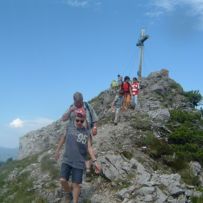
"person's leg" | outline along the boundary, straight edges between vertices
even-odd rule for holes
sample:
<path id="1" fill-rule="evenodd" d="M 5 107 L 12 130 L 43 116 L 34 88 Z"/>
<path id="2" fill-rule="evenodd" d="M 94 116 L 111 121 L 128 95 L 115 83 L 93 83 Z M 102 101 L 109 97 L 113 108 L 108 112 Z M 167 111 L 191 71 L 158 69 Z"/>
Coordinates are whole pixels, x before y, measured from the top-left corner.
<path id="1" fill-rule="evenodd" d="M 73 203 L 78 203 L 79 196 L 80 192 L 80 184 L 82 183 L 83 169 L 81 169 L 73 168 L 72 171 L 72 175 L 73 191 Z"/>
<path id="2" fill-rule="evenodd" d="M 124 111 L 127 110 L 127 96 L 128 95 L 124 94 L 124 98 L 122 110 Z"/>
<path id="3" fill-rule="evenodd" d="M 120 108 L 116 108 L 115 111 L 115 115 L 114 124 L 116 125 L 118 121 L 119 114 Z"/>
<path id="4" fill-rule="evenodd" d="M 72 167 L 71 168 L 68 164 L 62 163 L 61 167 L 60 180 L 61 185 L 64 190 L 66 194 L 66 203 L 69 203 L 70 201 L 70 195 L 69 195 L 72 190 L 71 185 L 72 184 L 68 182 L 69 178 L 71 173 Z"/>
<path id="5" fill-rule="evenodd" d="M 129 108 L 131 101 L 131 96 L 132 95 L 128 94 L 127 94 L 126 98 L 127 96 L 126 100 L 126 104 L 127 110 Z"/>
<path id="6" fill-rule="evenodd" d="M 70 192 L 71 190 L 70 185 L 68 181 L 71 173 L 72 167 L 67 164 L 63 163 L 62 163 L 61 167 L 60 178 L 60 182 L 65 191 L 66 192 Z"/>
<path id="7" fill-rule="evenodd" d="M 134 102 L 136 108 L 137 105 L 137 95 L 134 96 Z"/>
<path id="8" fill-rule="evenodd" d="M 80 192 L 80 184 L 76 183 L 73 183 L 73 203 L 78 203 L 79 196 Z"/>
<path id="9" fill-rule="evenodd" d="M 133 95 L 132 98 L 132 106 L 134 109 L 135 105 L 135 95 Z"/>

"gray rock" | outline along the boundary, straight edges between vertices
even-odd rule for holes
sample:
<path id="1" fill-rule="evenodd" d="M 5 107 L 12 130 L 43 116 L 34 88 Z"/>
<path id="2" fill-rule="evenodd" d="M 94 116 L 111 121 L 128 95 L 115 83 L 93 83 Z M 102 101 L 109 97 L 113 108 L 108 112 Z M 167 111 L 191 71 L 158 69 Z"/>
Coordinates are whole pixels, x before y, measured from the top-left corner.
<path id="1" fill-rule="evenodd" d="M 189 166 L 193 174 L 196 176 L 200 175 L 201 170 L 201 166 L 199 162 L 190 162 Z"/>
<path id="2" fill-rule="evenodd" d="M 124 179 L 131 169 L 132 168 L 132 164 L 126 160 L 125 160 L 119 155 L 111 154 L 107 154 L 109 155 L 99 157 L 99 160 L 102 165 L 103 174 L 110 180 L 113 181 L 113 180 Z"/>

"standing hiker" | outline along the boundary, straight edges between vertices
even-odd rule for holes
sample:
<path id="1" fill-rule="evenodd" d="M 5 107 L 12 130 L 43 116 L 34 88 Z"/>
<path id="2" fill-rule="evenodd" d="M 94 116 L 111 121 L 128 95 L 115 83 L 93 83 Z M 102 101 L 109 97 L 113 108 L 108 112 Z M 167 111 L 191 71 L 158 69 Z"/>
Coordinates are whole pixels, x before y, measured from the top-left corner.
<path id="1" fill-rule="evenodd" d="M 122 89 L 124 93 L 124 97 L 123 108 L 121 109 L 126 110 L 129 108 L 131 101 L 132 90 L 131 89 L 130 78 L 127 76 L 125 76 L 124 81 L 121 85 L 120 87 L 121 91 Z"/>
<path id="2" fill-rule="evenodd" d="M 63 188 L 66 193 L 66 201 L 69 202 L 71 198 L 71 191 L 73 191 L 73 202 L 78 203 L 79 196 L 80 192 L 80 184 L 82 183 L 82 179 L 83 173 L 85 169 L 85 162 L 88 151 L 95 168 L 95 173 L 99 173 L 101 169 L 100 165 L 98 164 L 95 156 L 93 150 L 90 137 L 90 131 L 84 125 L 86 118 L 86 113 L 83 107 L 74 110 L 75 116 L 74 120 L 70 121 L 67 128 L 66 135 L 62 137 L 62 138 L 57 148 L 56 152 L 59 158 L 59 153 L 64 143 L 65 143 L 65 150 L 63 156 L 60 175 L 60 181 Z M 70 184 L 69 179 L 72 175 L 72 185 Z"/>
<path id="3" fill-rule="evenodd" d="M 119 117 L 121 106 L 122 108 L 123 102 L 123 91 L 124 90 L 120 89 L 117 95 L 116 95 L 112 104 L 112 109 L 114 113 L 115 111 L 114 125 L 117 125 Z"/>
<path id="4" fill-rule="evenodd" d="M 132 85 L 131 83 L 132 89 L 132 105 L 134 109 L 137 105 L 137 99 L 139 92 L 139 83 L 136 77 L 134 77 L 133 80 Z"/>
<path id="5" fill-rule="evenodd" d="M 112 90 L 116 90 L 118 86 L 118 84 L 116 80 L 112 80 L 111 84 L 111 88 Z"/>

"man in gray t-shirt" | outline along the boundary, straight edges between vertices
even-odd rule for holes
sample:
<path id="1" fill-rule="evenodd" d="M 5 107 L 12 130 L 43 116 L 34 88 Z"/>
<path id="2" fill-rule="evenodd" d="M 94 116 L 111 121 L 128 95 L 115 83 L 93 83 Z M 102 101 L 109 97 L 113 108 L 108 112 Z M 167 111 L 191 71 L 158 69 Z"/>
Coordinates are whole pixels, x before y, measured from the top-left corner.
<path id="1" fill-rule="evenodd" d="M 74 121 L 75 117 L 75 110 L 79 109 L 80 108 L 84 108 L 86 114 L 86 118 L 85 127 L 89 129 L 90 129 L 91 134 L 90 138 L 92 144 L 92 136 L 95 136 L 97 133 L 97 125 L 98 117 L 91 105 L 88 103 L 83 101 L 83 97 L 82 93 L 78 92 L 75 92 L 73 96 L 74 103 L 70 106 L 66 113 L 63 115 L 61 120 L 64 121 L 70 120 L 68 121 L 70 122 Z M 86 171 L 89 175 L 90 171 L 91 163 L 88 158 L 86 162 Z M 61 139 L 63 139 L 62 137 Z"/>
<path id="2" fill-rule="evenodd" d="M 83 172 L 85 168 L 85 162 L 87 154 L 88 151 L 95 167 L 95 173 L 99 173 L 101 169 L 100 165 L 98 164 L 95 156 L 93 152 L 92 146 L 90 140 L 90 133 L 89 129 L 83 126 L 84 123 L 86 119 L 86 114 L 84 108 L 80 108 L 75 110 L 75 117 L 74 121 L 69 121 L 67 129 L 66 134 L 63 138 L 63 142 L 60 142 L 57 148 L 56 153 L 57 154 L 56 158 L 60 157 L 59 156 L 59 153 L 64 143 L 65 143 L 65 149 L 62 161 L 61 170 L 60 177 L 61 175 L 60 181 L 62 186 L 67 193 L 71 192 L 71 189 L 69 181 L 70 175 L 72 176 L 73 193 L 73 197 L 74 203 L 78 203 L 78 201 L 80 190 L 80 185 L 82 182 L 82 178 Z M 69 201 L 68 198 L 67 201 Z"/>

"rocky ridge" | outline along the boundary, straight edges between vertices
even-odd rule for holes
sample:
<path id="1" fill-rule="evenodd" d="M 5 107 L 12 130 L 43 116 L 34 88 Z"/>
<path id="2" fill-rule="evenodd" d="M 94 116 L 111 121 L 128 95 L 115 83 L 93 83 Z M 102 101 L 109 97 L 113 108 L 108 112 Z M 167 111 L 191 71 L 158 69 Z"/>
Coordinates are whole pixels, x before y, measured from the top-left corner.
<path id="1" fill-rule="evenodd" d="M 122 113 L 118 126 L 114 126 L 112 121 L 113 117 L 110 106 L 116 92 L 111 89 L 104 91 L 97 97 L 90 101 L 100 118 L 98 131 L 98 135 L 94 139 L 93 145 L 97 154 L 98 159 L 102 165 L 103 172 L 100 176 L 92 175 L 92 179 L 90 183 L 86 181 L 82 186 L 82 192 L 80 198 L 80 202 L 102 203 L 141 203 L 145 202 L 154 203 L 182 203 L 191 202 L 191 196 L 202 196 L 201 192 L 198 192 L 194 186 L 185 184 L 179 174 L 174 172 L 151 158 L 145 153 L 146 147 L 140 146 L 140 142 L 151 133 L 159 137 L 164 137 L 167 130 L 165 123 L 170 119 L 170 110 L 176 108 L 181 108 L 191 112 L 192 109 L 190 104 L 183 94 L 183 89 L 174 80 L 170 79 L 166 70 L 162 70 L 151 74 L 146 78 L 144 78 L 141 84 L 141 89 L 139 97 L 139 107 L 135 110 L 129 110 Z M 0 193 L 0 197 L 7 195 L 7 186 L 19 179 L 22 174 L 29 174 L 33 182 L 27 189 L 27 193 L 32 192 L 38 194 L 46 203 L 63 202 L 63 194 L 57 180 L 60 162 L 54 162 L 54 150 L 60 136 L 64 132 L 65 124 L 58 121 L 50 125 L 37 131 L 34 131 L 21 138 L 19 158 L 23 161 L 35 156 L 35 159 L 21 167 L 17 167 L 9 172 L 3 188 Z M 201 165 L 196 162 L 191 162 L 191 169 L 196 177 L 203 178 Z M 7 202 L 11 202 L 15 195 L 6 198 Z M 41 202 L 33 197 L 31 202 Z"/>

